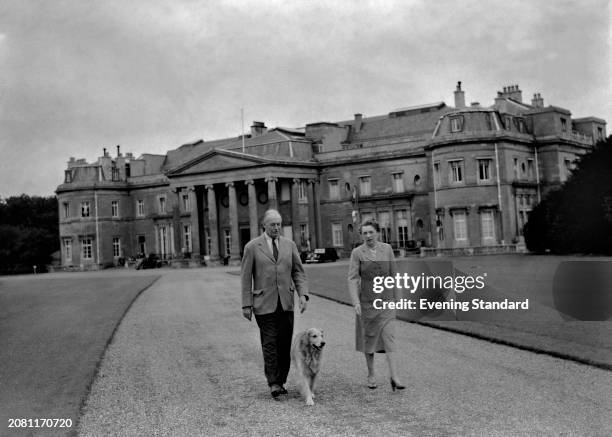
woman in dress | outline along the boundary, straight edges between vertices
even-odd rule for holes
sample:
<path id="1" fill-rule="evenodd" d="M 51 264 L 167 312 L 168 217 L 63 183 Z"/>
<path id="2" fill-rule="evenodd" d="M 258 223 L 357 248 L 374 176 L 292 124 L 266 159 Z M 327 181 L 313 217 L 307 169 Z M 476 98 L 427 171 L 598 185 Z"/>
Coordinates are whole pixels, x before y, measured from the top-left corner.
<path id="1" fill-rule="evenodd" d="M 404 389 L 398 377 L 396 360 L 395 329 L 396 314 L 395 310 L 385 309 L 374 309 L 373 302 L 376 298 L 384 301 L 401 300 L 400 292 L 395 286 L 391 289 L 385 289 L 380 293 L 373 293 L 373 279 L 378 276 L 390 276 L 395 277 L 396 269 L 393 251 L 390 245 L 378 241 L 379 225 L 374 221 L 368 220 L 361 224 L 361 232 L 364 243 L 352 250 L 348 276 L 349 291 L 356 315 L 356 350 L 365 354 L 368 373 L 367 384 L 370 389 L 376 389 L 377 385 L 374 367 L 374 352 L 385 353 L 389 369 L 391 387 L 394 391 Z"/>

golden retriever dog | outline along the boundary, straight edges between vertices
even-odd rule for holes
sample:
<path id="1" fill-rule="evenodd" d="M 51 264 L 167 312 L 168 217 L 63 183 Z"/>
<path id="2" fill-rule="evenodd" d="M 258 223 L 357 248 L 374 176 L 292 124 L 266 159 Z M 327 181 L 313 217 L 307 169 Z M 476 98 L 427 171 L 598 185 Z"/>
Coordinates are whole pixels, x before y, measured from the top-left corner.
<path id="1" fill-rule="evenodd" d="M 316 328 L 311 328 L 297 334 L 293 341 L 291 349 L 291 359 L 297 374 L 297 382 L 299 390 L 304 397 L 307 405 L 314 405 L 314 390 L 316 381 L 320 368 L 322 356 L 322 350 L 325 345 L 323 337 L 323 331 Z"/>

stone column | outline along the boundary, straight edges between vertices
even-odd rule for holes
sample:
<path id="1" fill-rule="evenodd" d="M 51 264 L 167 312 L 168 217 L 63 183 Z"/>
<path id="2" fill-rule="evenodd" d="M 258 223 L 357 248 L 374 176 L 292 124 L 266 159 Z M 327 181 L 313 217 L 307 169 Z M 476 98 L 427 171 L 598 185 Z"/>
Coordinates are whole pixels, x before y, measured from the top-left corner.
<path id="1" fill-rule="evenodd" d="M 315 196 L 316 186 L 315 188 L 316 180 L 314 179 L 308 179 L 308 186 L 309 187 L 308 194 L 308 228 L 309 234 L 310 248 L 313 249 L 316 247 L 320 247 L 318 244 L 316 234 L 317 236 L 316 227 L 316 213 Z"/>
<path id="2" fill-rule="evenodd" d="M 175 193 L 175 203 L 172 208 L 173 214 L 171 225 L 171 231 L 170 231 L 173 236 L 172 242 L 173 242 L 172 250 L 173 254 L 182 254 L 181 247 L 176 247 L 177 244 L 181 245 L 182 239 L 182 225 L 180 216 L 181 200 L 181 195 L 182 193 L 181 188 L 177 188 L 172 191 Z"/>
<path id="3" fill-rule="evenodd" d="M 274 209 L 278 210 L 277 191 L 276 185 L 277 179 L 276 177 L 268 177 L 265 179 L 268 184 L 268 205 L 269 209 Z"/>
<path id="4" fill-rule="evenodd" d="M 155 239 L 155 253 L 159 255 L 160 253 L 159 233 L 159 227 L 158 225 L 154 225 Z M 147 255 L 149 254 L 144 254 Z"/>
<path id="5" fill-rule="evenodd" d="M 230 260 L 240 260 L 239 238 L 238 215 L 238 211 L 236 193 L 234 182 L 229 182 L 225 184 L 228 189 L 229 205 L 229 216 L 231 237 L 230 256 Z"/>
<path id="6" fill-rule="evenodd" d="M 211 250 L 209 255 L 212 262 L 215 262 L 219 260 L 219 245 L 217 208 L 216 201 L 216 197 L 213 184 L 205 186 L 207 192 L 208 214 L 209 234 L 211 241 Z"/>
<path id="7" fill-rule="evenodd" d="M 300 231 L 298 222 L 299 218 L 299 205 L 298 201 L 299 197 L 298 188 L 301 180 L 297 178 L 292 180 L 291 193 L 291 216 L 293 239 L 299 248 L 300 244 Z"/>
<path id="8" fill-rule="evenodd" d="M 191 218 L 191 257 L 195 260 L 199 259 L 201 255 L 200 250 L 199 225 L 198 218 L 198 205 L 195 187 L 191 185 L 188 190 Z M 181 235 L 181 242 L 185 238 Z M 184 245 L 182 242 L 181 244 L 182 248 Z M 182 229 L 181 230 L 181 234 L 183 234 Z"/>
<path id="9" fill-rule="evenodd" d="M 256 193 L 254 180 L 250 179 L 245 181 L 246 186 L 247 184 L 248 196 L 249 219 L 250 227 L 250 238 L 252 239 L 259 235 L 259 231 L 258 214 Z"/>

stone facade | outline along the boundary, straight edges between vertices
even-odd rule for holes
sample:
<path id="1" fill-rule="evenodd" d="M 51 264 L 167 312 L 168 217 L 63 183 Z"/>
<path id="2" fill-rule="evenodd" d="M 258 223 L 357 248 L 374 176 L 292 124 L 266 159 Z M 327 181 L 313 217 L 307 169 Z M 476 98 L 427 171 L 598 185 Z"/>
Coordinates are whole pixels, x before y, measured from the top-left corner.
<path id="1" fill-rule="evenodd" d="M 119 151 L 114 158 L 105 150 L 94 164 L 70 158 L 63 183 L 57 188 L 63 267 L 95 268 L 116 264 L 120 259 L 153 252 L 163 259 L 195 265 L 224 259 L 238 263 L 245 243 L 261 232 L 260 219 L 267 208 L 277 208 L 283 217 L 284 235 L 294 239 L 301 250 L 334 246 L 343 257 L 359 242 L 358 224 L 369 217 L 377 219 L 382 229 L 381 237 L 401 252 L 415 243 L 431 253 L 484 253 L 515 250 L 530 211 L 547 192 L 565 182 L 576 160 L 606 136 L 605 121 L 594 117 L 572 119 L 570 110 L 545 105 L 539 93 L 529 104 L 522 102 L 522 93 L 517 85 L 502 88 L 489 108 L 473 103 L 466 107 L 464 92 L 458 82 L 454 108 L 442 102 L 400 109 L 381 116 L 368 117 L 358 114 L 348 121 L 311 123 L 300 129 L 266 128 L 262 122 L 254 122 L 249 135 L 207 142 L 200 140 L 182 146 L 163 155 L 144 154 L 137 158 Z"/>

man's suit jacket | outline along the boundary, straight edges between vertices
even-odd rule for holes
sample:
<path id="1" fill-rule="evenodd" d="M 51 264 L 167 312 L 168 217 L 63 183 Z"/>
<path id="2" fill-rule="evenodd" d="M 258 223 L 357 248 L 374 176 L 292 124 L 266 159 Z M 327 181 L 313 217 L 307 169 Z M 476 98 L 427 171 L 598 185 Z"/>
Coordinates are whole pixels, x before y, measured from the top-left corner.
<path id="1" fill-rule="evenodd" d="M 263 234 L 252 240 L 245 246 L 241 269 L 242 307 L 252 306 L 254 314 L 259 315 L 273 313 L 276 309 L 279 296 L 282 306 L 285 311 L 293 310 L 294 298 L 294 290 L 299 296 L 308 295 L 308 289 L 306 277 L 303 268 L 295 243 L 291 240 L 280 236 L 277 243 L 278 249 L 278 261 L 274 260 L 273 254 Z"/>

